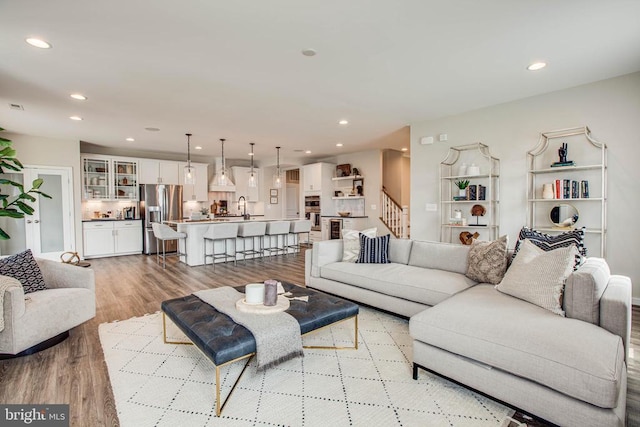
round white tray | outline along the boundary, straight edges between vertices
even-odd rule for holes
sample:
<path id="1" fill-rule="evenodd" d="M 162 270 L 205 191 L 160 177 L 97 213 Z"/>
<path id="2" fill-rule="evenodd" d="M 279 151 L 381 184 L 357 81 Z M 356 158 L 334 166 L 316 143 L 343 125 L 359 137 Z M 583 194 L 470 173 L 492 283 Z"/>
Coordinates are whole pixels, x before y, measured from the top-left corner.
<path id="1" fill-rule="evenodd" d="M 287 310 L 289 308 L 290 304 L 289 300 L 285 297 L 279 295 L 275 306 L 266 306 L 262 304 L 247 304 L 244 299 L 245 298 L 241 299 L 236 302 L 236 307 L 239 311 L 247 313 L 262 314 L 268 314 L 280 312 Z"/>

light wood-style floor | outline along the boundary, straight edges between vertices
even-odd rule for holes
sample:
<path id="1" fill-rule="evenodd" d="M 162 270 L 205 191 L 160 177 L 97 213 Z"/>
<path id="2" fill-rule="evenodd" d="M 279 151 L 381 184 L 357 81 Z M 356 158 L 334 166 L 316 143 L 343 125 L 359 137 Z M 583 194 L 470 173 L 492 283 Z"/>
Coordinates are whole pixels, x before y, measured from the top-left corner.
<path id="1" fill-rule="evenodd" d="M 181 296 L 200 290 L 226 285 L 241 285 L 270 278 L 276 278 L 300 284 L 304 284 L 304 254 L 272 257 L 263 261 L 249 261 L 245 263 L 217 265 L 215 271 L 212 266 L 188 267 L 171 259 L 165 270 L 155 264 L 155 256 L 137 255 L 90 260 L 96 274 L 97 312 L 95 318 L 72 330 L 70 338 L 58 345 L 34 355 L 12 360 L 0 361 L 0 402 L 8 404 L 15 403 L 47 404 L 70 403 L 71 426 L 115 426 L 119 425 L 106 367 L 97 331 L 99 323 L 130 318 L 158 311 L 162 301 Z M 640 361 L 631 359 L 628 366 L 629 378 L 627 406 L 629 426 L 640 425 Z M 640 356 L 640 308 L 634 308 L 634 318 L 632 336 L 632 349 Z"/>

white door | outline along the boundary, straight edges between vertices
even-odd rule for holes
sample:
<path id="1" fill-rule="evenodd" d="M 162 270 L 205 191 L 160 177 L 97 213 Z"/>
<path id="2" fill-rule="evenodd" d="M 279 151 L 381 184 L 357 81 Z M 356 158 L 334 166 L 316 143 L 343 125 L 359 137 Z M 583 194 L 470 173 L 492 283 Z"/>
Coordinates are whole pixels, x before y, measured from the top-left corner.
<path id="1" fill-rule="evenodd" d="M 51 196 L 51 200 L 36 195 L 36 202 L 30 203 L 34 210 L 33 214 L 22 219 L 2 218 L 2 227 L 10 235 L 11 239 L 0 242 L 0 250 L 3 255 L 15 254 L 30 248 L 35 257 L 59 260 L 62 253 L 68 251 L 75 251 L 75 231 L 73 225 L 73 213 L 71 168 L 59 168 L 31 167 L 27 166 L 19 173 L 8 174 L 14 181 L 23 183 L 25 190 L 31 189 L 31 183 L 36 179 L 40 178 L 44 181 L 39 190 Z M 18 191 L 14 187 L 4 186 L 3 190 L 7 190 L 14 194 Z"/>
<path id="2" fill-rule="evenodd" d="M 299 185 L 287 184 L 286 191 L 285 199 L 286 203 L 286 218 L 292 219 L 300 217 L 299 202 Z"/>

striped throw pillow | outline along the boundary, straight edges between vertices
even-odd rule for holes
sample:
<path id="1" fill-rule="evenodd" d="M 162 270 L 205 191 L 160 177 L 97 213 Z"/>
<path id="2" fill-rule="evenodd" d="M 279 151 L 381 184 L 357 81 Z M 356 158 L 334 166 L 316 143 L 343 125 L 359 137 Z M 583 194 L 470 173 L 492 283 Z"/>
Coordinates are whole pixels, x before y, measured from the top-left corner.
<path id="1" fill-rule="evenodd" d="M 549 251 L 563 247 L 575 245 L 578 251 L 576 257 L 574 269 L 579 266 L 587 255 L 587 250 L 584 243 L 585 228 L 572 230 L 556 235 L 550 235 L 531 229 L 527 227 L 523 227 L 520 231 L 518 241 L 516 244 L 512 259 L 515 259 L 524 239 L 528 240 L 541 249 L 545 251 Z"/>
<path id="2" fill-rule="evenodd" d="M 361 233 L 360 236 L 360 251 L 358 259 L 355 263 L 390 263 L 389 258 L 389 243 L 390 235 L 381 236 L 372 238 L 370 238 Z"/>
<path id="3" fill-rule="evenodd" d="M 561 316 L 565 316 L 562 306 L 562 300 L 564 285 L 567 278 L 573 271 L 573 262 L 578 249 L 573 245 L 548 251 L 541 249 L 529 240 L 524 240 L 518 254 L 500 284 L 495 287 L 498 291 L 529 302 L 539 306 Z"/>

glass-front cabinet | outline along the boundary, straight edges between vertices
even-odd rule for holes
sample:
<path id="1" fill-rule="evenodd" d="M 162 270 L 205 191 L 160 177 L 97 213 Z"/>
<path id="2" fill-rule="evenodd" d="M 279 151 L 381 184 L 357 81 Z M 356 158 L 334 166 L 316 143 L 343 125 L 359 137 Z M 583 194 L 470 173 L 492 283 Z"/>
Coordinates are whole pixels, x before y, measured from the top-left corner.
<path id="1" fill-rule="evenodd" d="M 83 156 L 82 160 L 83 166 L 83 199 L 88 200 L 138 200 L 138 169 L 137 160 L 123 159 L 116 159 L 109 157 L 92 155 L 90 156 Z"/>
<path id="2" fill-rule="evenodd" d="M 113 160 L 113 167 L 114 173 L 113 178 L 114 194 L 114 198 L 118 200 L 138 200 L 138 188 L 137 161 L 127 160 Z"/>

